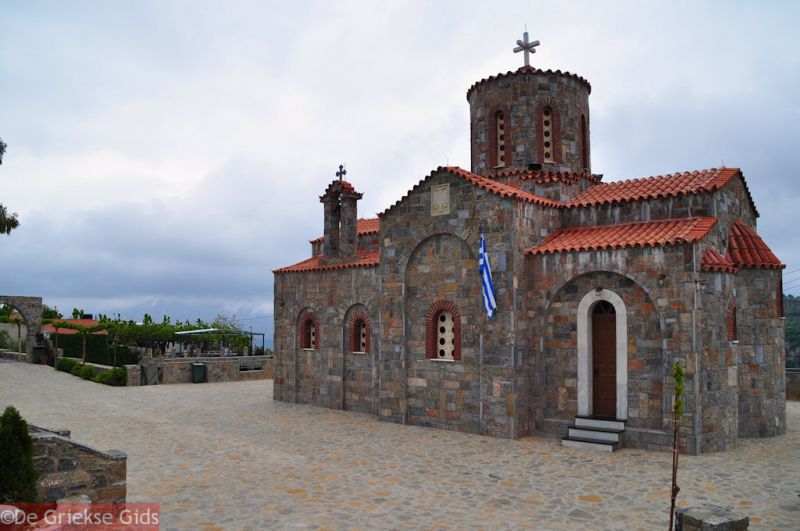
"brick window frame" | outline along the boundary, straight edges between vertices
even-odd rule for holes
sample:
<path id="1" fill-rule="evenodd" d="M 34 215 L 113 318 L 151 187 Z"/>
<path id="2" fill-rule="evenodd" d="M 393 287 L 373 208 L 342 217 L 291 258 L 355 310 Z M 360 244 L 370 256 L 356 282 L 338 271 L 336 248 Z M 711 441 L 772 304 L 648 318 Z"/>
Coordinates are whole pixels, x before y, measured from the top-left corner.
<path id="1" fill-rule="evenodd" d="M 300 315 L 298 331 L 300 348 L 304 349 L 315 350 L 319 348 L 320 341 L 319 324 L 317 316 L 313 311 L 307 310 Z"/>
<path id="2" fill-rule="evenodd" d="M 439 316 L 444 312 L 449 312 L 452 316 L 454 327 L 454 340 L 453 361 L 461 361 L 461 318 L 460 313 L 456 305 L 449 301 L 442 300 L 434 303 L 427 312 L 425 320 L 426 326 L 426 357 L 429 359 L 439 359 L 437 344 L 437 325 Z"/>
<path id="3" fill-rule="evenodd" d="M 537 130 L 536 149 L 537 160 L 540 164 L 551 163 L 562 163 L 561 132 L 561 121 L 560 110 L 558 106 L 555 102 L 545 101 L 537 107 L 536 114 L 536 126 Z M 552 150 L 553 156 L 552 160 L 545 160 L 544 155 L 544 144 L 545 140 L 542 130 L 545 117 L 544 114 L 545 109 L 551 109 Z"/>
<path id="4" fill-rule="evenodd" d="M 731 302 L 728 308 L 727 319 L 727 327 L 728 341 L 731 342 L 738 341 L 737 315 L 737 311 L 736 302 L 734 298 Z"/>
<path id="5" fill-rule="evenodd" d="M 349 319 L 347 330 L 348 344 L 348 351 L 356 353 L 367 353 L 371 352 L 371 323 L 368 315 L 362 311 L 355 311 Z M 366 334 L 365 343 L 365 347 L 362 351 L 361 347 L 360 326 L 358 325 L 363 325 Z"/>
<path id="6" fill-rule="evenodd" d="M 498 167 L 498 157 L 497 120 L 498 114 L 502 114 L 504 125 L 504 147 L 505 159 L 503 168 L 511 166 L 511 146 L 509 128 L 510 117 L 507 109 L 500 107 L 496 107 L 491 110 L 489 118 L 488 139 L 489 148 L 488 155 L 488 160 L 489 170 Z"/>

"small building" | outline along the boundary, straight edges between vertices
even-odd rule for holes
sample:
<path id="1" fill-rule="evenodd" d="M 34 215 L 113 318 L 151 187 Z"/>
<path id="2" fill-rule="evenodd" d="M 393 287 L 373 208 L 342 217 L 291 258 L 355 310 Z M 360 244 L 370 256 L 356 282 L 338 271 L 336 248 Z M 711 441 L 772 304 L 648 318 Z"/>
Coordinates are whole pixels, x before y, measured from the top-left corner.
<path id="1" fill-rule="evenodd" d="M 609 183 L 591 168 L 589 81 L 566 72 L 525 67 L 478 81 L 467 92 L 471 131 L 471 169 L 439 166 L 375 219 L 359 219 L 356 205 L 362 194 L 340 174 L 320 196 L 324 212 L 324 236 L 311 242 L 311 258 L 274 272 L 275 353 L 274 399 L 372 413 L 380 420 L 510 438 L 537 435 L 565 438 L 565 444 L 664 450 L 671 448 L 673 385 L 670 368 L 677 362 L 687 370 L 685 412 L 681 430 L 681 449 L 693 454 L 731 449 L 743 438 L 776 436 L 786 430 L 781 270 L 784 266 L 757 233 L 758 212 L 741 168 L 721 167 Z M 481 232 L 485 239 L 495 287 L 496 313 L 490 320 L 485 312 L 478 258 Z"/>

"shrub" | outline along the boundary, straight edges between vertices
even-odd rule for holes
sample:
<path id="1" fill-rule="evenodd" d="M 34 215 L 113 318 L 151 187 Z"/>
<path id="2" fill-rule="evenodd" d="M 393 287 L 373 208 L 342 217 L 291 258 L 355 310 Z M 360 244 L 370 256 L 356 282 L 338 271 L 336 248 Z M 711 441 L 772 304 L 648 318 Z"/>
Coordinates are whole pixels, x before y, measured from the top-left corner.
<path id="1" fill-rule="evenodd" d="M 100 374 L 93 378 L 93 381 L 107 385 L 116 386 L 125 386 L 127 382 L 127 370 L 123 367 L 118 367 Z"/>
<path id="2" fill-rule="evenodd" d="M 0 503 L 15 502 L 37 502 L 37 494 L 36 490 L 38 475 L 33 462 L 33 442 L 28 431 L 28 424 L 14 407 L 8 406 L 0 419 Z"/>
<path id="3" fill-rule="evenodd" d="M 80 376 L 81 368 L 83 367 L 79 364 L 77 363 L 70 369 L 70 373 L 75 376 Z"/>
<path id="4" fill-rule="evenodd" d="M 95 376 L 96 372 L 94 367 L 90 365 L 84 365 L 80 370 L 79 375 L 81 378 L 89 380 L 94 376 Z"/>
<path id="5" fill-rule="evenodd" d="M 77 360 L 70 358 L 62 357 L 58 359 L 55 367 L 58 371 L 69 372 L 78 364 Z"/>

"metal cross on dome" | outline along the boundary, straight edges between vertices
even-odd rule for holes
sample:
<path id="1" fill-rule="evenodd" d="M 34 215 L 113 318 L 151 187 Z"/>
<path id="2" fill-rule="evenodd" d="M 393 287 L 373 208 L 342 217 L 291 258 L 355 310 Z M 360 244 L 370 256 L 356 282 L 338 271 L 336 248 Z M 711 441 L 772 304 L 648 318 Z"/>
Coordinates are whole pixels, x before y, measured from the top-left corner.
<path id="1" fill-rule="evenodd" d="M 527 30 L 523 34 L 523 40 L 517 40 L 517 47 L 513 49 L 514 53 L 517 53 L 521 51 L 524 52 L 524 62 L 525 66 L 530 66 L 529 58 L 529 54 L 535 53 L 535 47 L 540 45 L 540 41 L 538 40 L 530 42 L 528 40 L 529 36 Z"/>
<path id="2" fill-rule="evenodd" d="M 337 176 L 340 181 L 342 181 L 343 178 L 346 174 L 347 173 L 343 165 L 339 165 L 339 171 L 337 171 L 335 175 Z"/>

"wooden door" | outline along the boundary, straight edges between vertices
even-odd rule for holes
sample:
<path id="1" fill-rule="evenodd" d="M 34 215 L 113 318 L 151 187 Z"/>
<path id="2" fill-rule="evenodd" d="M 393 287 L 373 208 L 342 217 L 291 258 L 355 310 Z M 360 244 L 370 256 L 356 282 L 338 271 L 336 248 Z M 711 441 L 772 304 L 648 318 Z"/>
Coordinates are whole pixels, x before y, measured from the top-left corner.
<path id="1" fill-rule="evenodd" d="M 594 307 L 592 319 L 593 407 L 593 416 L 599 416 L 616 418 L 616 318 L 613 306 L 605 301 L 601 301 Z"/>

